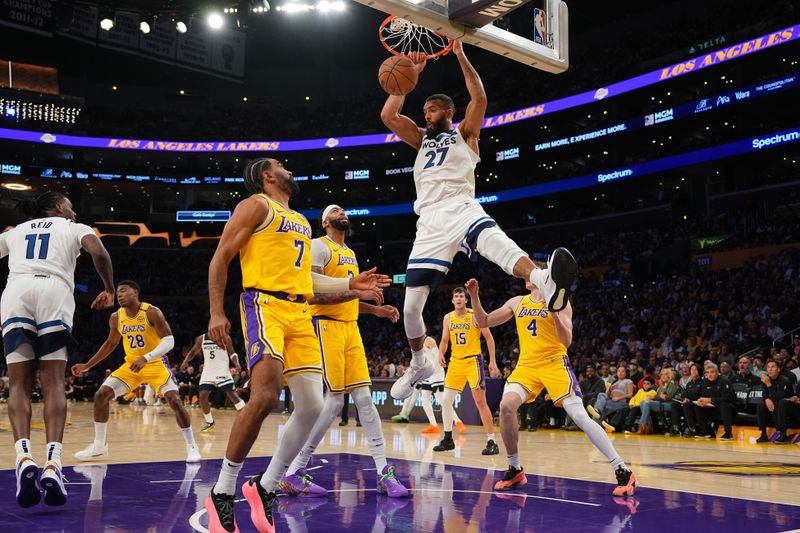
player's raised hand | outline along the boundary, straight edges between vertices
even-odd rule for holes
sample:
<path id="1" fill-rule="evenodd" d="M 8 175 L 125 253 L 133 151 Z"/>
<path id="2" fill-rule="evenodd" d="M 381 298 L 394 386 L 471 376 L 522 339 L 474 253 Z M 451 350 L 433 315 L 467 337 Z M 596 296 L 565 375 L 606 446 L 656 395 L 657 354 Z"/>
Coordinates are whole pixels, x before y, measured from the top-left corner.
<path id="1" fill-rule="evenodd" d="M 114 305 L 115 297 L 114 293 L 109 291 L 103 291 L 94 299 L 91 305 L 91 309 L 105 309 L 110 308 Z"/>
<path id="2" fill-rule="evenodd" d="M 465 283 L 465 288 L 470 297 L 474 297 L 478 295 L 479 291 L 479 285 L 476 279 L 472 278 Z"/>
<path id="3" fill-rule="evenodd" d="M 427 60 L 425 54 L 420 52 L 412 52 L 408 56 L 416 66 L 417 72 L 418 74 L 422 72 L 426 65 Z"/>
<path id="4" fill-rule="evenodd" d="M 87 364 L 76 364 L 71 367 L 70 371 L 73 376 L 78 377 L 82 374 L 86 372 L 91 368 L 86 365 Z"/>
<path id="5" fill-rule="evenodd" d="M 350 279 L 349 289 L 358 290 L 369 290 L 377 288 L 384 288 L 390 286 L 391 280 L 388 275 L 376 273 L 377 268 L 373 267 L 372 269 L 365 271 Z"/>
<path id="6" fill-rule="evenodd" d="M 460 40 L 456 39 L 454 40 L 453 41 L 453 46 L 452 50 L 454 54 L 458 57 L 462 56 L 464 55 L 463 46 L 462 42 Z"/>
<path id="7" fill-rule="evenodd" d="M 230 339 L 229 334 L 231 326 L 227 318 L 224 314 L 217 316 L 212 314 L 209 321 L 208 329 L 209 337 L 219 346 L 227 346 L 226 342 Z"/>
<path id="8" fill-rule="evenodd" d="M 375 311 L 376 316 L 384 318 L 388 318 L 392 323 L 398 322 L 400 316 L 398 309 L 393 306 L 389 305 L 383 305 L 376 308 Z"/>

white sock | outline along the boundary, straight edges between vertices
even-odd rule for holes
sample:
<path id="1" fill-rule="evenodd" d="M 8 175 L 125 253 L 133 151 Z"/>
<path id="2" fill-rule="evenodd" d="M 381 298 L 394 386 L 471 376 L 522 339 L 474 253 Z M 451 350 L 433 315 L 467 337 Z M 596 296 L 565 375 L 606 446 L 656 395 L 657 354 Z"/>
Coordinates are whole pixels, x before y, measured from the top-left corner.
<path id="1" fill-rule="evenodd" d="M 416 351 L 412 350 L 412 355 L 411 366 L 417 367 L 425 364 L 425 348 Z"/>
<path id="2" fill-rule="evenodd" d="M 214 422 L 212 414 L 210 412 L 208 413 L 203 413 L 204 418 L 207 423 L 211 424 Z"/>
<path id="3" fill-rule="evenodd" d="M 212 489 L 215 494 L 221 494 L 234 495 L 236 491 L 236 484 L 240 470 L 241 470 L 244 462 L 237 463 L 224 458 L 222 462 L 222 466 L 220 472 L 217 482 Z"/>
<path id="4" fill-rule="evenodd" d="M 16 441 L 15 443 L 16 457 L 16 461 L 19 462 L 21 456 L 26 455 L 32 455 L 30 439 L 24 438 Z"/>
<path id="5" fill-rule="evenodd" d="M 621 467 L 625 470 L 630 470 L 628 466 L 626 464 L 622 459 L 621 457 L 617 456 L 616 458 L 610 461 L 609 461 L 611 465 L 613 470 L 617 471 L 617 468 Z"/>
<path id="6" fill-rule="evenodd" d="M 56 463 L 60 468 L 61 466 L 62 442 L 51 442 L 46 444 L 46 461 L 52 461 Z"/>
<path id="7" fill-rule="evenodd" d="M 240 399 L 234 406 L 237 411 L 239 411 L 244 408 L 245 404 L 244 400 L 242 400 Z"/>
<path id="8" fill-rule="evenodd" d="M 361 387 L 351 391 L 351 396 L 356 406 L 362 426 L 368 442 L 369 449 L 375 463 L 378 474 L 381 474 L 387 465 L 385 439 L 382 431 L 381 420 L 377 410 L 372 400 L 369 387 Z"/>
<path id="9" fill-rule="evenodd" d="M 95 429 L 95 433 L 94 446 L 98 449 L 105 446 L 107 438 L 107 423 L 99 422 L 94 422 Z"/>
<path id="10" fill-rule="evenodd" d="M 495 441 L 495 434 L 493 433 L 489 434 L 487 434 L 487 442 L 490 441 Z"/>
<path id="11" fill-rule="evenodd" d="M 195 440 L 192 431 L 191 426 L 186 428 L 180 428 L 184 439 L 187 446 L 188 447 L 196 446 Z"/>
<path id="12" fill-rule="evenodd" d="M 507 455 L 509 464 L 509 466 L 513 467 L 516 469 L 521 469 L 519 453 L 514 453 L 516 454 L 509 454 Z"/>
<path id="13" fill-rule="evenodd" d="M 531 272 L 529 277 L 529 281 L 542 291 L 544 290 L 547 274 L 547 269 L 534 268 Z"/>

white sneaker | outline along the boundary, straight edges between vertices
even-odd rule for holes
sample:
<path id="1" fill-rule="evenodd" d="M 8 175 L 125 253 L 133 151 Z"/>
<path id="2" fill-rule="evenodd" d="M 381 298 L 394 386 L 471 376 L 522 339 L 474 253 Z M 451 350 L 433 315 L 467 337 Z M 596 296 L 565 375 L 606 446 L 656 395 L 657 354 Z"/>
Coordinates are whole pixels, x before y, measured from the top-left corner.
<path id="1" fill-rule="evenodd" d="M 40 485 L 44 491 L 44 503 L 49 506 L 60 506 L 65 504 L 67 500 L 67 492 L 64 485 L 64 481 L 61 469 L 59 465 L 53 461 L 48 461 L 42 471 L 40 479 Z"/>
<path id="2" fill-rule="evenodd" d="M 39 469 L 33 458 L 30 454 L 25 454 L 20 457 L 16 466 L 16 497 L 18 505 L 24 508 L 31 507 L 39 503 L 41 496 L 40 487 L 38 483 L 38 477 Z"/>
<path id="3" fill-rule="evenodd" d="M 75 458 L 82 461 L 91 461 L 97 458 L 105 456 L 108 454 L 108 443 L 104 444 L 101 448 L 97 448 L 94 443 L 92 443 L 84 449 L 74 454 Z"/>
<path id="4" fill-rule="evenodd" d="M 565 308 L 571 295 L 572 287 L 577 275 L 577 263 L 571 253 L 566 248 L 560 247 L 555 249 L 548 261 L 548 268 L 544 270 L 534 270 L 531 281 L 538 287 L 547 304 L 549 311 L 558 312 Z"/>
<path id="5" fill-rule="evenodd" d="M 391 393 L 392 397 L 399 400 L 403 400 L 409 397 L 414 392 L 416 384 L 428 378 L 434 374 L 436 369 L 432 362 L 425 358 L 421 365 L 416 366 L 412 363 L 405 373 L 400 378 L 396 380 L 391 389 Z"/>
<path id="6" fill-rule="evenodd" d="M 186 463 L 198 463 L 201 461 L 201 457 L 199 449 L 196 445 L 191 446 L 187 446 L 187 454 Z"/>

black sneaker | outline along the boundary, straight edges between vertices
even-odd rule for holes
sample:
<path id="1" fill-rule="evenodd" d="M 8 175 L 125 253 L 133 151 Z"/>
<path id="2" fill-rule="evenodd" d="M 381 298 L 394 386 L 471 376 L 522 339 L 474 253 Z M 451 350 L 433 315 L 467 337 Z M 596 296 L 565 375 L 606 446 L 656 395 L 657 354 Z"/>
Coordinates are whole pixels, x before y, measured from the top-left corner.
<path id="1" fill-rule="evenodd" d="M 719 439 L 719 440 L 724 441 L 731 441 L 733 440 L 733 436 L 731 433 L 727 432 L 725 432 Z"/>
<path id="2" fill-rule="evenodd" d="M 773 443 L 781 445 L 786 444 L 791 444 L 793 439 L 790 437 L 785 433 L 781 432 L 777 439 Z"/>
<path id="3" fill-rule="evenodd" d="M 689 438 L 696 436 L 694 435 L 696 434 L 694 429 L 687 429 L 683 431 L 683 436 Z"/>
<path id="4" fill-rule="evenodd" d="M 638 486 L 638 482 L 632 471 L 630 469 L 626 469 L 621 466 L 616 469 L 615 473 L 617 480 L 617 485 L 612 492 L 614 496 L 632 496 L 635 490 Z"/>
<path id="5" fill-rule="evenodd" d="M 533 425 L 529 427 L 527 431 L 530 432 L 536 432 L 538 430 L 538 426 Z"/>
<path id="6" fill-rule="evenodd" d="M 206 422 L 200 431 L 204 433 L 208 431 L 214 427 L 215 426 L 215 422 L 213 421 L 211 422 Z"/>
<path id="7" fill-rule="evenodd" d="M 526 476 L 522 468 L 519 469 L 509 466 L 508 470 L 506 471 L 502 480 L 497 482 L 494 487 L 496 491 L 508 491 L 526 484 L 527 482 Z"/>
<path id="8" fill-rule="evenodd" d="M 452 437 L 444 437 L 440 442 L 440 443 L 433 448 L 433 451 L 439 452 L 446 451 L 455 450 L 455 444 Z"/>
<path id="9" fill-rule="evenodd" d="M 529 424 L 525 423 L 523 423 L 519 425 L 519 431 L 524 431 L 528 430 L 529 426 Z"/>
<path id="10" fill-rule="evenodd" d="M 341 426 L 347 426 L 349 422 L 350 421 L 341 420 L 338 425 Z"/>
<path id="11" fill-rule="evenodd" d="M 257 530 L 262 532 L 267 531 L 274 532 L 275 528 L 273 514 L 273 508 L 277 495 L 276 491 L 267 492 L 260 484 L 263 473 L 247 480 L 242 486 L 242 492 L 251 508 L 251 519 Z"/>
<path id="12" fill-rule="evenodd" d="M 555 249 L 548 262 L 548 276 L 553 285 L 554 289 L 547 303 L 548 310 L 555 312 L 559 312 L 565 308 L 571 295 L 571 287 L 575 280 L 577 273 L 577 263 L 571 253 L 566 248 L 560 247 Z M 548 282 L 548 289 L 552 288 Z M 546 290 L 542 293 L 550 291 Z"/>
<path id="13" fill-rule="evenodd" d="M 673 437 L 674 436 L 681 436 L 681 432 L 678 428 L 672 427 L 669 432 L 665 433 L 665 436 Z"/>
<path id="14" fill-rule="evenodd" d="M 494 440 L 488 440 L 486 447 L 482 450 L 481 455 L 495 455 L 499 454 L 499 448 L 497 444 L 496 444 Z"/>
<path id="15" fill-rule="evenodd" d="M 767 436 L 766 432 L 762 432 L 759 438 L 757 439 L 756 440 L 757 443 L 766 443 L 770 441 L 769 437 Z"/>
<path id="16" fill-rule="evenodd" d="M 209 530 L 233 532 L 237 531 L 237 527 L 234 514 L 234 495 L 220 494 L 216 494 L 212 488 L 204 503 L 209 519 Z"/>

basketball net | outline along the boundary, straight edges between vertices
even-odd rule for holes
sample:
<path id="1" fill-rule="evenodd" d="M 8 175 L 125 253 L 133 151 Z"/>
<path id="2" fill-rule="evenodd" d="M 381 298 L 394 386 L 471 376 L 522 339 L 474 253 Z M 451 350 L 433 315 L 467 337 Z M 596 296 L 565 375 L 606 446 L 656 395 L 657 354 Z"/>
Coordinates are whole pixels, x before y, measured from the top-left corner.
<path id="1" fill-rule="evenodd" d="M 394 16 L 390 16 L 384 20 L 379 29 L 379 38 L 384 47 L 392 54 L 400 56 L 409 56 L 414 53 L 424 54 L 425 59 L 436 59 L 450 52 L 453 45 L 452 40 L 446 36 L 405 19 Z"/>

